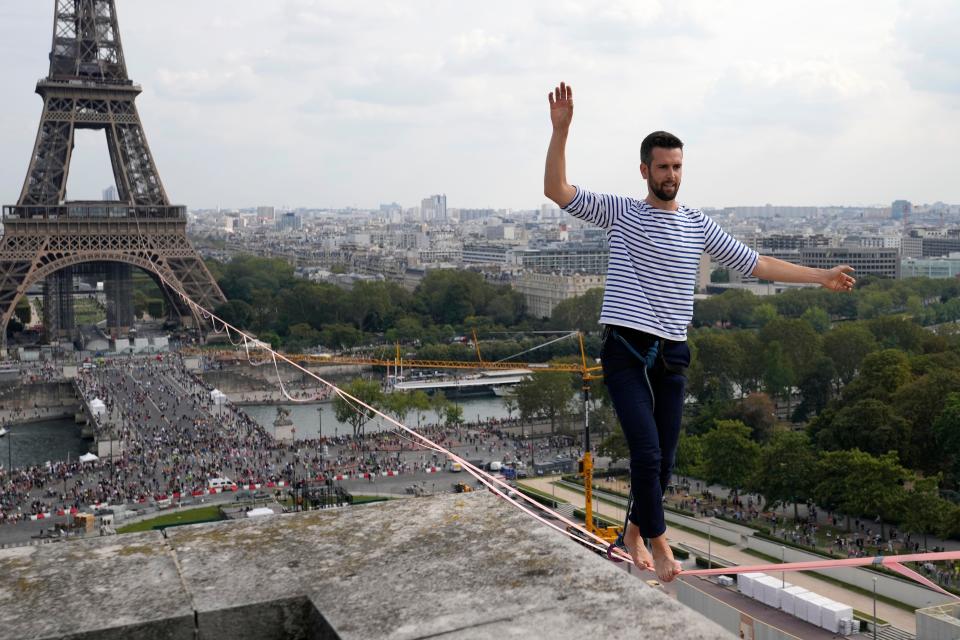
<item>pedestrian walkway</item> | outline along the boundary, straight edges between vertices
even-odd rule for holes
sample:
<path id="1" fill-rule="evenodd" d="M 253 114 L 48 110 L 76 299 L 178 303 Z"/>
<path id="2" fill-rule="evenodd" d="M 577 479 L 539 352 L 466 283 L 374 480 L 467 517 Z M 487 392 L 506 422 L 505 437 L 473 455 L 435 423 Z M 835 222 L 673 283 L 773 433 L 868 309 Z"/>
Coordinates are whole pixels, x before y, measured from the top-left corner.
<path id="1" fill-rule="evenodd" d="M 787 582 L 801 586 L 811 591 L 851 606 L 860 612 L 873 612 L 873 599 L 818 578 L 815 574 L 794 572 L 788 577 Z M 584 505 L 583 493 L 554 485 L 555 478 L 537 478 L 524 481 L 524 483 L 546 494 L 553 495 L 559 500 L 569 502 L 582 509 Z M 914 614 L 903 609 L 877 601 L 877 617 L 911 634 L 916 633 L 916 623 Z M 683 543 L 704 550 L 707 544 L 707 538 L 698 534 L 668 526 L 668 539 L 672 544 Z M 742 547 L 724 546 L 716 549 L 724 558 L 743 566 L 765 563 L 767 562 L 745 552 Z M 621 522 L 625 519 L 625 509 L 595 499 L 594 504 L 595 513 Z"/>
<path id="2" fill-rule="evenodd" d="M 960 550 L 960 541 L 940 538 L 931 534 L 924 536 L 915 537 L 914 540 L 926 541 L 927 550 L 937 547 L 947 551 Z M 843 527 L 847 516 L 837 513 L 831 513 L 817 506 L 816 511 L 816 519 L 818 526 L 832 525 L 831 515 L 836 517 L 838 521 L 838 527 Z M 728 499 L 731 493 L 729 489 L 718 485 L 707 485 L 703 482 L 703 490 L 708 491 L 719 499 Z M 778 515 L 788 519 L 793 519 L 793 504 L 788 504 L 775 511 Z M 798 507 L 798 513 L 800 518 L 805 520 L 809 518 L 809 511 L 807 505 L 800 503 Z M 879 522 L 860 520 L 867 527 L 879 531 L 880 526 Z M 884 525 L 888 535 L 891 528 L 898 528 L 893 524 L 885 521 Z M 698 482 L 695 478 L 684 477 L 691 484 Z M 675 475 L 673 481 L 679 484 L 681 478 Z M 747 494 L 741 494 L 742 499 L 746 499 Z M 851 517 L 852 524 L 857 518 Z"/>

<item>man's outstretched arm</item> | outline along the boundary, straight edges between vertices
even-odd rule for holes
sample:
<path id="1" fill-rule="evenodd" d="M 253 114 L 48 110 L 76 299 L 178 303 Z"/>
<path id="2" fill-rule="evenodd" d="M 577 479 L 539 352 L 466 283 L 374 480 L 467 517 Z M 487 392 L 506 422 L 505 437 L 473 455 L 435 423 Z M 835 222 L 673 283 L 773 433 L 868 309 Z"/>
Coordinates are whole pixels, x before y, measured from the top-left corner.
<path id="1" fill-rule="evenodd" d="M 553 132 L 548 148 L 544 178 L 544 195 L 561 207 L 565 207 L 572 201 L 576 194 L 576 190 L 567 182 L 565 163 L 565 147 L 573 112 L 572 88 L 563 83 L 548 95 Z"/>
<path id="2" fill-rule="evenodd" d="M 855 279 L 848 274 L 855 270 L 847 265 L 840 265 L 828 270 L 801 266 L 767 256 L 759 256 L 757 263 L 751 275 L 763 280 L 798 283 L 815 283 L 834 291 L 851 291 L 855 283 Z"/>

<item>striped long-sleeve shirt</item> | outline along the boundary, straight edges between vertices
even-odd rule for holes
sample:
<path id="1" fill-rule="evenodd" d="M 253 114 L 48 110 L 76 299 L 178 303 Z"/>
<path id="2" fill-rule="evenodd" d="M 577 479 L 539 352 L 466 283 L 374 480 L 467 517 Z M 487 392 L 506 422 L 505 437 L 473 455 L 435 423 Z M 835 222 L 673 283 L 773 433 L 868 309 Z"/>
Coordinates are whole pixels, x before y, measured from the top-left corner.
<path id="1" fill-rule="evenodd" d="M 757 253 L 722 230 L 714 221 L 699 210 L 681 205 L 676 212 L 656 209 L 644 201 L 622 196 L 593 193 L 576 187 L 576 196 L 563 210 L 577 217 L 606 229 L 610 253 L 600 323 L 628 327 L 671 340 L 683 341 L 693 314 L 693 297 L 700 258 L 705 251 L 718 263 L 746 275 L 751 274 L 759 258 Z"/>

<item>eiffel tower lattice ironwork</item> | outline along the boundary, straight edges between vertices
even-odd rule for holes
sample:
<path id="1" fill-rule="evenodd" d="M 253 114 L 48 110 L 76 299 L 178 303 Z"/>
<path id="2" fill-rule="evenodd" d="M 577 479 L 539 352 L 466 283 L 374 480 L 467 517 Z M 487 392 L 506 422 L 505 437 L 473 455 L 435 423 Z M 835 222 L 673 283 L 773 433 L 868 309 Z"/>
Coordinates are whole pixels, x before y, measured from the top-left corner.
<path id="1" fill-rule="evenodd" d="M 17 304 L 31 286 L 45 280 L 44 326 L 50 339 L 72 323 L 72 273 L 81 263 L 112 263 L 106 269 L 122 282 L 112 288 L 129 294 L 130 268 L 139 266 L 154 278 L 183 322 L 199 321 L 188 306 L 161 282 L 159 275 L 205 308 L 212 308 L 226 299 L 186 235 L 186 208 L 170 204 L 151 155 L 134 101 L 142 89 L 128 78 L 118 27 L 115 0 L 54 0 L 55 12 L 49 75 L 39 81 L 35 90 L 43 99 L 44 107 L 30 164 L 18 203 L 3 208 L 3 235 L 0 239 L 0 336 L 6 346 L 7 327 Z M 117 201 L 67 201 L 66 187 L 76 129 L 104 130 L 118 195 Z"/>

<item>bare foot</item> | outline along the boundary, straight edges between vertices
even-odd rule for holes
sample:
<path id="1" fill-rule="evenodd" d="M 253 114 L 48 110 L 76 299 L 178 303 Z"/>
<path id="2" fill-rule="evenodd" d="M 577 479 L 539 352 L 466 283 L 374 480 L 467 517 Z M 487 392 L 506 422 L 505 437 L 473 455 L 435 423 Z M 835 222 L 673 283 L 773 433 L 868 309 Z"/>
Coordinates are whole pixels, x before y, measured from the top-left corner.
<path id="1" fill-rule="evenodd" d="M 654 570 L 654 561 L 646 547 L 637 526 L 632 522 L 628 522 L 626 530 L 624 534 L 624 543 L 635 565 L 642 570 Z"/>
<path id="2" fill-rule="evenodd" d="M 654 568 L 661 583 L 669 583 L 682 571 L 680 563 L 675 560 L 671 549 L 666 539 L 666 535 L 664 534 L 658 537 L 650 539 L 653 559 L 654 564 Z"/>

